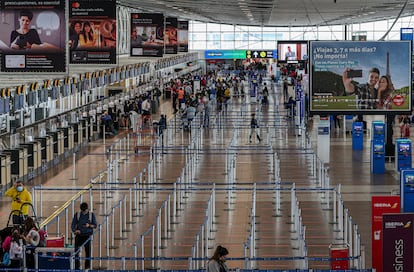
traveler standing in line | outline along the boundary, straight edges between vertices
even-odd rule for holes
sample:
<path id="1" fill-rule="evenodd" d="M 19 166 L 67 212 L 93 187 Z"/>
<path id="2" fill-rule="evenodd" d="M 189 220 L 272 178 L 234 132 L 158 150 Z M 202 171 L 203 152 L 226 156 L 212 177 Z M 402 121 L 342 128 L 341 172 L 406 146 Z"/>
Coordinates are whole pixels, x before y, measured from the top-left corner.
<path id="1" fill-rule="evenodd" d="M 226 248 L 219 245 L 216 249 L 213 256 L 212 256 L 207 264 L 207 268 L 206 271 L 209 272 L 225 272 L 229 271 L 229 269 L 226 264 L 225 261 L 226 261 L 226 257 L 229 253 L 227 249 Z"/>
<path id="2" fill-rule="evenodd" d="M 85 261 L 85 265 L 84 269 L 90 269 L 90 265 L 91 261 L 90 259 L 91 255 L 91 239 L 90 239 L 92 235 L 94 230 L 97 226 L 96 218 L 94 213 L 89 211 L 87 202 L 80 203 L 80 212 L 76 212 L 73 218 L 71 226 L 72 231 L 75 235 L 75 250 L 76 254 L 75 263 L 75 270 L 80 270 L 79 249 L 83 244 L 84 246 L 86 260 Z"/>
<path id="3" fill-rule="evenodd" d="M 29 207 L 32 203 L 32 197 L 30 192 L 23 186 L 23 182 L 21 180 L 17 180 L 12 187 L 5 192 L 5 196 L 9 196 L 12 200 L 11 207 L 13 215 L 12 220 L 14 225 L 22 225 L 25 219 L 28 217 Z"/>
<path id="4" fill-rule="evenodd" d="M 250 127 L 249 142 L 249 143 L 253 142 L 251 140 L 253 134 L 256 134 L 257 139 L 261 142 L 261 139 L 259 133 L 259 128 L 258 121 L 255 117 L 255 115 L 253 112 L 251 115 Z"/>

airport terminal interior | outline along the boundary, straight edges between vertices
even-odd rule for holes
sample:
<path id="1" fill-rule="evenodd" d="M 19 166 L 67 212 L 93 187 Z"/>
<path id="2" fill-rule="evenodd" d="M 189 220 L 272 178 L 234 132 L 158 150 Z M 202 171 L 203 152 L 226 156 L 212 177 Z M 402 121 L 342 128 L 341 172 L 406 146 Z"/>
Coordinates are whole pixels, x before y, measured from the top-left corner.
<path id="1" fill-rule="evenodd" d="M 342 29 L 341 48 L 360 47 L 363 55 L 384 53 L 377 82 L 383 74 L 394 80 L 393 108 L 377 103 L 370 112 L 371 101 L 348 95 L 322 96 L 312 89 L 313 73 L 331 69 L 330 64 L 317 71 L 308 62 L 319 58 L 309 48 L 336 47 L 328 42 L 309 42 L 305 35 L 296 40 L 290 40 L 294 32 L 289 25 L 289 38 L 274 40 L 273 47 L 262 39 L 260 48 L 209 48 L 208 37 L 203 41 L 206 48 L 200 49 L 196 39 L 203 32 L 195 26 L 211 23 L 211 14 L 187 8 L 189 1 L 178 1 L 174 9 L 164 1 L 143 1 L 141 10 L 135 1 L 121 0 L 116 8 L 117 41 L 101 39 L 107 48 L 91 57 L 91 49 L 72 48 L 75 39 L 66 47 L 65 62 L 64 73 L 29 70 L 23 73 L 19 68 L 22 55 L 3 51 L 0 78 L 0 218 L 4 228 L 0 236 L 14 228 L 13 215 L 22 215 L 23 210 L 12 210 L 11 203 L 18 200 L 6 194 L 19 180 L 32 196 L 28 217 L 33 218 L 38 228 L 46 231 L 45 246 L 32 247 L 30 238 L 18 266 L 29 271 L 84 270 L 114 270 L 206 271 L 218 246 L 226 247 L 225 261 L 228 271 L 332 271 L 388 271 L 382 261 L 382 230 L 373 230 L 373 208 L 389 208 L 382 199 L 374 206 L 372 197 L 385 197 L 397 202 L 387 213 L 400 206 L 400 171 L 411 168 L 411 87 L 401 86 L 397 72 L 408 70 L 404 78 L 411 85 L 411 42 L 364 41 L 375 35 L 361 29 Z M 190 20 L 186 48 L 182 51 L 164 55 L 155 37 L 148 48 L 133 44 L 128 33 L 152 36 L 151 25 L 138 30 L 152 4 L 152 11 Z M 88 240 L 91 245 L 91 256 L 87 258 L 84 246 L 75 251 L 75 235 L 70 227 L 84 201 L 96 217 L 97 224 Z M 259 13 L 261 3 L 250 10 L 258 19 L 238 19 L 241 15 L 249 17 L 249 11 L 230 12 L 227 20 L 215 21 L 224 30 L 229 22 L 263 28 L 267 19 L 271 27 L 287 28 L 274 18 L 278 12 L 267 5 L 273 1 L 263 1 L 263 6 L 273 10 Z M 340 92 L 349 92 L 346 83 L 356 78 L 371 79 L 372 72 L 354 69 L 345 70 L 340 64 L 341 71 L 318 82 L 318 89 L 341 83 Z M 412 5 L 398 0 L 401 13 L 392 17 L 385 13 L 371 14 L 370 20 L 388 20 L 387 25 L 412 9 Z M 322 20 L 315 25 L 329 25 L 325 13 L 314 14 L 298 13 L 298 28 L 307 24 L 299 16 L 309 16 L 307 20 Z M 387 48 L 402 45 L 410 60 L 397 60 Z M 350 49 L 348 63 L 355 63 L 365 58 Z M 326 7 L 331 12 L 343 1 L 335 0 Z M 71 13 L 86 1 L 71 2 Z M 115 63 L 99 63 L 98 59 L 107 57 Z M 253 5 L 254 1 L 240 1 L 238 6 Z M 100 30 L 107 25 L 95 18 Z M 353 0 L 352 11 L 361 9 Z M 330 105 L 343 105 L 336 112 Z M 220 19 L 224 12 L 214 7 Z M 76 28 L 79 17 L 70 24 Z M 365 10 L 375 5 L 367 2 Z M 337 17 L 350 15 L 343 11 Z M 356 24 L 364 23 L 358 16 Z M 376 49 L 366 49 L 365 43 Z M 234 24 L 231 33 L 237 32 Z"/>

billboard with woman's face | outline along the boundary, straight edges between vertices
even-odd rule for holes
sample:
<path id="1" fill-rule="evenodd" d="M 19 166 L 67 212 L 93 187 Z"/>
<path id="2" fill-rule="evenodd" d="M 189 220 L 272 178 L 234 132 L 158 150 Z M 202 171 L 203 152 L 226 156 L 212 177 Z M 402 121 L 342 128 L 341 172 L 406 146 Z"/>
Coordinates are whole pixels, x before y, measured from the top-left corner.
<path id="1" fill-rule="evenodd" d="M 41 1 L 22 2 L 2 1 L 1 4 L 0 15 L 2 19 L 0 23 L 0 36 L 1 68 L 2 72 L 66 72 L 66 44 L 65 1 L 61 0 L 59 1 L 52 1 L 46 5 Z"/>
<path id="2" fill-rule="evenodd" d="M 116 64 L 116 51 L 117 39 L 116 34 L 117 30 L 116 19 L 116 0 L 70 0 L 69 9 L 69 33 L 70 63 L 95 63 Z"/>

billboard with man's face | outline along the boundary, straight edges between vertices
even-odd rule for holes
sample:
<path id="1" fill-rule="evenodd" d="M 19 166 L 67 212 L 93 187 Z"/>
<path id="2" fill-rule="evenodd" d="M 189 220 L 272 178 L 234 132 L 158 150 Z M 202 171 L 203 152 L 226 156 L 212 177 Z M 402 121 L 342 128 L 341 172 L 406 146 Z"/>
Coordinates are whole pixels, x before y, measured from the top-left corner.
<path id="1" fill-rule="evenodd" d="M 407 41 L 327 41 L 310 41 L 310 110 L 315 113 L 361 112 L 365 114 L 376 114 L 382 112 L 411 112 L 411 42 Z"/>

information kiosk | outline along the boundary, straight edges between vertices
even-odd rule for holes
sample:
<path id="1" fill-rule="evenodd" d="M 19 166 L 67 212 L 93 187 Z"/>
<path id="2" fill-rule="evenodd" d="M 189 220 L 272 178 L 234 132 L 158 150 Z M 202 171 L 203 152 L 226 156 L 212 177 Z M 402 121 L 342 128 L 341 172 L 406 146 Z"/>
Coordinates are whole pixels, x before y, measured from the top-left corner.
<path id="1" fill-rule="evenodd" d="M 363 150 L 363 141 L 364 137 L 363 132 L 363 123 L 361 122 L 354 122 L 352 128 L 352 149 L 355 150 Z"/>
<path id="2" fill-rule="evenodd" d="M 401 171 L 400 180 L 400 184 L 401 208 L 401 212 L 414 212 L 414 169 L 404 169 Z"/>
<path id="3" fill-rule="evenodd" d="M 372 173 L 377 174 L 385 174 L 385 131 L 386 127 L 384 122 L 374 121 L 372 124 L 372 130 L 373 136 L 371 142 L 371 169 Z"/>
<path id="4" fill-rule="evenodd" d="M 396 142 L 395 148 L 396 148 L 395 152 L 396 156 L 395 163 L 395 167 L 397 171 L 401 171 L 403 169 L 411 169 L 412 167 L 412 157 L 411 159 L 412 153 L 412 144 L 411 140 L 407 139 L 397 139 Z"/>

